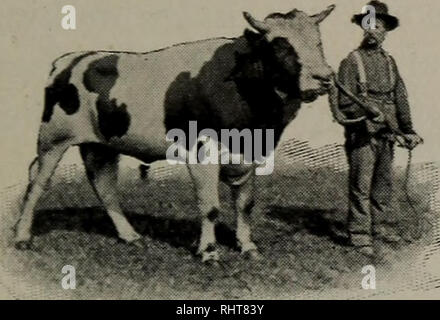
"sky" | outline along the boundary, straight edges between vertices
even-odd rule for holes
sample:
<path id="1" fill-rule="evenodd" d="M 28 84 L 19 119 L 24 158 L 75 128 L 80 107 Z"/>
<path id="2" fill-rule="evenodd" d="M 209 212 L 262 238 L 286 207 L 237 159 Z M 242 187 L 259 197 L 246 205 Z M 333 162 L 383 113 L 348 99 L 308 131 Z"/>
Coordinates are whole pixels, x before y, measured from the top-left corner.
<path id="1" fill-rule="evenodd" d="M 239 36 L 247 25 L 242 16 L 242 11 L 248 11 L 261 20 L 271 12 L 286 12 L 296 8 L 311 14 L 317 13 L 331 4 L 336 4 L 336 9 L 321 26 L 325 54 L 330 65 L 336 70 L 341 60 L 361 42 L 362 30 L 350 22 L 351 15 L 360 12 L 366 1 L 350 0 L 278 0 L 272 1 L 252 0 L 179 0 L 71 0 L 67 1 L 53 0 L 3 0 L 0 15 L 1 72 L 0 77 L 0 139 L 2 154 L 0 180 L 2 184 L 9 184 L 27 175 L 27 166 L 35 155 L 37 134 L 43 108 L 43 94 L 52 61 L 61 54 L 72 51 L 102 49 L 106 50 L 149 51 L 177 43 L 221 36 Z M 415 162 L 436 161 L 440 160 L 440 144 L 436 141 L 440 133 L 437 100 L 439 72 L 438 64 L 440 47 L 438 40 L 440 2 L 436 0 L 387 0 L 391 13 L 399 17 L 402 26 L 389 34 L 385 47 L 395 58 L 408 88 L 415 129 L 425 140 L 425 144 L 415 151 L 414 158 Z M 311 104 L 303 105 L 299 115 L 286 130 L 284 137 L 308 140 L 312 146 L 317 147 L 332 143 L 343 143 L 343 133 L 341 127 L 332 122 L 327 99 L 321 98 Z M 68 3 L 76 8 L 77 29 L 68 31 L 61 29 L 61 8 Z M 73 150 L 66 155 L 63 162 L 78 161 L 77 151 Z M 404 151 L 398 151 L 396 163 L 401 165 L 405 160 Z"/>

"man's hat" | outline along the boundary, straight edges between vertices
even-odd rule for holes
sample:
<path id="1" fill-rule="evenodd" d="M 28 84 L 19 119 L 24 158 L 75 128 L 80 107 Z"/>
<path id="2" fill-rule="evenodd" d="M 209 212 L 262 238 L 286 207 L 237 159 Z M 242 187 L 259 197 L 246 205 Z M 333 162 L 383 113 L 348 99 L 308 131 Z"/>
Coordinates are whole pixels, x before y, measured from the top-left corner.
<path id="1" fill-rule="evenodd" d="M 389 14 L 388 6 L 384 3 L 381 2 L 377 0 L 372 0 L 367 4 L 375 8 L 376 14 L 376 18 L 384 21 L 386 29 L 389 31 L 396 29 L 399 25 L 399 19 L 396 17 Z M 355 23 L 360 26 L 362 25 L 362 21 L 369 13 L 367 12 L 365 13 L 357 14 L 353 16 L 352 21 L 354 23 Z"/>

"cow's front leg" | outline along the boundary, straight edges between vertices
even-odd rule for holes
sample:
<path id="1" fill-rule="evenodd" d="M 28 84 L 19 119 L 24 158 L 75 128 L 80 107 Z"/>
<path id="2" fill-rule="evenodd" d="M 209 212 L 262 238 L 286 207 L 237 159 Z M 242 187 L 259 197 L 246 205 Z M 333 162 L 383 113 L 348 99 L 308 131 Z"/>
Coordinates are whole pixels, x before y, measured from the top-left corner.
<path id="1" fill-rule="evenodd" d="M 237 222 L 236 235 L 237 241 L 243 255 L 248 258 L 255 259 L 260 259 L 261 257 L 255 244 L 251 238 L 250 217 L 255 203 L 254 200 L 254 183 L 255 179 L 253 175 L 245 182 L 241 185 L 237 186 L 231 186 L 231 188 L 234 204 L 235 211 L 237 215 Z"/>
<path id="2" fill-rule="evenodd" d="M 201 231 L 198 252 L 202 258 L 202 262 L 207 262 L 218 261 L 219 259 L 215 234 L 215 224 L 219 211 L 219 195 L 218 191 L 219 177 L 219 166 L 215 165 L 189 164 L 188 168 L 194 184 L 197 202 L 201 215 Z"/>

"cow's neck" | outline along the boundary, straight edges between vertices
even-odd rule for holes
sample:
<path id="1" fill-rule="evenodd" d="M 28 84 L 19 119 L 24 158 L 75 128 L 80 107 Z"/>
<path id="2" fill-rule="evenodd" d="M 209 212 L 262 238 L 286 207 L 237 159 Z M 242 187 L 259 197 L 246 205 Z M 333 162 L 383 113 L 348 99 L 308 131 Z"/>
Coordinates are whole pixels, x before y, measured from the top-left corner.
<path id="1" fill-rule="evenodd" d="M 275 142 L 277 143 L 284 129 L 295 116 L 300 107 L 301 102 L 299 92 L 298 77 L 289 76 L 289 80 L 274 62 L 270 54 L 268 44 L 262 37 L 256 34 L 245 31 L 244 39 L 247 39 L 249 51 L 245 53 L 236 53 L 236 64 L 230 78 L 235 82 L 241 96 L 248 104 L 251 109 L 252 119 L 252 127 L 265 128 L 275 129 Z M 286 86 L 295 88 L 287 93 Z"/>

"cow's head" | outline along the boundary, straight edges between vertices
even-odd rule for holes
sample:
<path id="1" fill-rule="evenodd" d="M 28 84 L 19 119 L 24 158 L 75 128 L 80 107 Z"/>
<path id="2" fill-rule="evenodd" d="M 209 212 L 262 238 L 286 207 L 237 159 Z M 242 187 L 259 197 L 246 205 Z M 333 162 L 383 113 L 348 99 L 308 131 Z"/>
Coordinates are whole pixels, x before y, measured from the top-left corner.
<path id="1" fill-rule="evenodd" d="M 325 10 L 318 14 L 310 16 L 303 12 L 295 9 L 286 14 L 274 13 L 266 17 L 264 21 L 259 21 L 255 19 L 248 13 L 244 11 L 244 16 L 248 23 L 263 36 L 269 47 L 272 58 L 286 73 L 295 76 L 299 76 L 299 87 L 302 99 L 307 102 L 315 100 L 318 96 L 326 93 L 330 85 L 330 81 L 332 76 L 332 71 L 326 62 L 324 56 L 319 25 L 333 10 L 336 6 L 332 5 Z M 287 89 L 289 85 L 294 85 L 298 86 L 298 83 L 284 83 L 281 89 Z"/>

